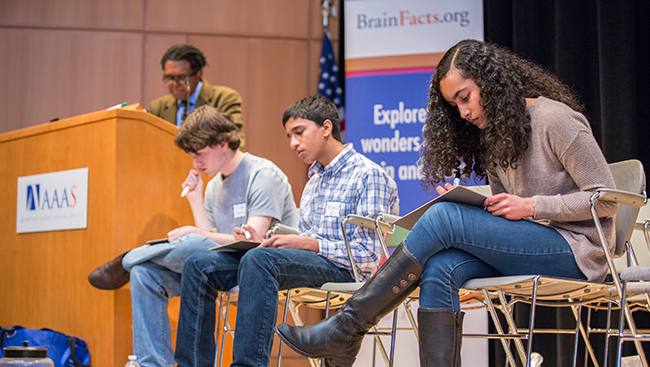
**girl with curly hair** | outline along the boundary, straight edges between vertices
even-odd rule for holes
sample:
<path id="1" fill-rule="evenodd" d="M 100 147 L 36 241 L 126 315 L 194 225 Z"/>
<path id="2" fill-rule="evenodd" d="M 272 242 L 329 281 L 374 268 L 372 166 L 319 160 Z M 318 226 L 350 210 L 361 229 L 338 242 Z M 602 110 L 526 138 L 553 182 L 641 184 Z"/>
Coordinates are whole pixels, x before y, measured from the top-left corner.
<path id="1" fill-rule="evenodd" d="M 485 200 L 482 208 L 455 203 L 439 203 L 432 206 L 418 221 L 408 236 L 376 274 L 333 315 L 325 320 L 305 327 L 279 326 L 276 331 L 288 345 L 305 356 L 327 358 L 334 366 L 350 366 L 354 361 L 365 333 L 383 317 L 395 308 L 419 285 L 421 298 L 418 319 L 421 366 L 459 366 L 463 314 L 460 310 L 459 287 L 469 279 L 495 276 L 536 274 L 593 280 L 603 280 L 607 266 L 589 210 L 589 199 L 597 189 L 615 187 L 615 183 L 574 93 L 551 73 L 503 48 L 476 40 L 463 40 L 446 52 L 433 74 L 428 105 L 429 116 L 423 132 L 424 140 L 422 154 L 424 185 L 433 187 L 455 173 L 468 180 L 471 174 L 488 178 L 493 195 Z M 595 206 L 610 243 L 614 243 L 614 215 L 618 205 L 600 202 Z M 435 188 L 441 195 L 453 187 L 448 183 Z"/>

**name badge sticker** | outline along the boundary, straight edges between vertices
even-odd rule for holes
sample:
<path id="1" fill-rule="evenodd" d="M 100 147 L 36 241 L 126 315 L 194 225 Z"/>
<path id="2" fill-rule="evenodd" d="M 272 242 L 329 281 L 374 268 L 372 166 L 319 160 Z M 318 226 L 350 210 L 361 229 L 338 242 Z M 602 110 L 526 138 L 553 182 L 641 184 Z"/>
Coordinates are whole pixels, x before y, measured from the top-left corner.
<path id="1" fill-rule="evenodd" d="M 328 201 L 326 204 L 325 216 L 328 217 L 339 217 L 340 212 L 341 208 L 341 202 L 337 201 Z"/>
<path id="2" fill-rule="evenodd" d="M 240 218 L 244 218 L 246 215 L 246 204 L 247 203 L 243 202 L 241 203 L 233 204 L 233 218 L 235 219 Z"/>

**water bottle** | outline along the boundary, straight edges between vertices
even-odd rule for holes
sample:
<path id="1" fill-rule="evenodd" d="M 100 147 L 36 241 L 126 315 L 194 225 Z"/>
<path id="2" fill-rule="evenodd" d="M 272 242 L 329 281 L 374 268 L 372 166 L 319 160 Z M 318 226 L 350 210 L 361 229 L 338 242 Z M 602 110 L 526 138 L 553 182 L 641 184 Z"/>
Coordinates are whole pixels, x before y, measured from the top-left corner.
<path id="1" fill-rule="evenodd" d="M 137 356 L 133 355 L 129 355 L 128 357 L 128 361 L 125 366 L 126 367 L 140 367 L 139 363 L 135 360 L 137 360 Z"/>

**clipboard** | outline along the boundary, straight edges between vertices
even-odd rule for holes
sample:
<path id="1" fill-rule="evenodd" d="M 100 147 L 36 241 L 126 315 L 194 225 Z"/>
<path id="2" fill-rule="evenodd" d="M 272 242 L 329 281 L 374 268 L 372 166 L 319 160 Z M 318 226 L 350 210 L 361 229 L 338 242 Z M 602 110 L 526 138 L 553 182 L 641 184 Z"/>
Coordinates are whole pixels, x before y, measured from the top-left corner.
<path id="1" fill-rule="evenodd" d="M 236 241 L 228 244 L 215 247 L 208 249 L 212 251 L 227 252 L 244 252 L 249 250 L 258 246 L 261 242 L 245 240 L 239 240 L 241 241 Z"/>
<path id="2" fill-rule="evenodd" d="M 487 197 L 479 193 L 462 186 L 458 186 L 418 208 L 396 220 L 393 224 L 408 230 L 411 230 L 415 224 L 419 219 L 433 204 L 441 202 L 452 202 L 481 207 L 484 201 Z"/>

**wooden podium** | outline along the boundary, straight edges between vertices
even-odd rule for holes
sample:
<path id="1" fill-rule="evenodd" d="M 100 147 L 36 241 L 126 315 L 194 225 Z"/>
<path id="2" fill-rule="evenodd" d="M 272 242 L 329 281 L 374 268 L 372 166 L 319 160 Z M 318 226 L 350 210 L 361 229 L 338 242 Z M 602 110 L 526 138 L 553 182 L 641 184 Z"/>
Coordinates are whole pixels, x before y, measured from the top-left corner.
<path id="1" fill-rule="evenodd" d="M 19 325 L 30 328 L 49 328 L 85 339 L 90 349 L 92 366 L 123 366 L 132 350 L 130 292 L 128 286 L 116 291 L 98 291 L 88 283 L 87 276 L 95 267 L 148 240 L 165 237 L 168 231 L 179 226 L 194 223 L 187 200 L 180 197 L 181 185 L 192 165 L 191 157 L 172 144 L 177 127 L 157 117 L 137 109 L 131 110 L 125 108 L 93 113 L 6 133 L 0 135 L 0 190 L 3 196 L 0 207 L 0 325 Z M 87 229 L 16 234 L 17 193 L 17 179 L 20 177 L 88 167 L 88 208 Z"/>

